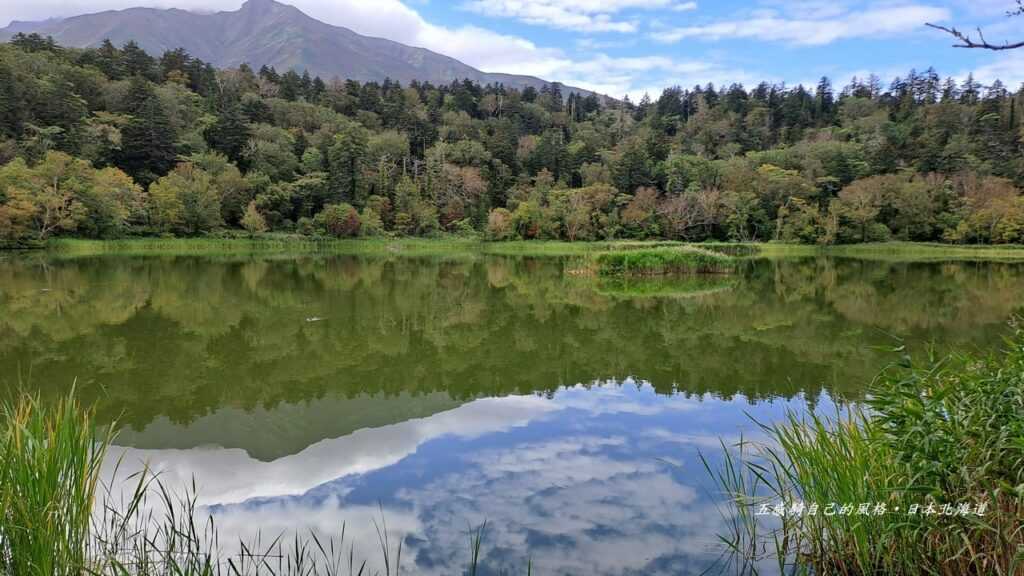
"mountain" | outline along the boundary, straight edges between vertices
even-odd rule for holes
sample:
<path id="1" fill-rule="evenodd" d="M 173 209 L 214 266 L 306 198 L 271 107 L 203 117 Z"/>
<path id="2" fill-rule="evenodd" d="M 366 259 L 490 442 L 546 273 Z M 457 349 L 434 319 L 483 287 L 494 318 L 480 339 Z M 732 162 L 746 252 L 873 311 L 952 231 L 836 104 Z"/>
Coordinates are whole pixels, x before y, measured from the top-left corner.
<path id="1" fill-rule="evenodd" d="M 539 89 L 550 82 L 531 76 L 482 72 L 451 57 L 385 39 L 360 35 L 350 29 L 320 22 L 294 7 L 271 0 L 247 0 L 239 10 L 204 14 L 175 9 L 133 8 L 38 22 L 14 22 L 0 30 L 0 41 L 5 41 L 18 32 L 52 36 L 59 45 L 83 48 L 99 46 L 105 38 L 119 46 L 132 39 L 153 56 L 181 47 L 194 56 L 221 68 L 234 67 L 246 62 L 256 69 L 263 65 L 273 66 L 281 72 L 290 69 L 305 70 L 326 80 L 336 77 L 361 81 L 383 81 L 386 77 L 406 84 L 414 80 L 446 85 L 454 80 L 468 79 L 481 84 L 500 83 L 519 89 L 529 86 Z M 581 89 L 566 87 L 563 92 L 591 93 Z"/>

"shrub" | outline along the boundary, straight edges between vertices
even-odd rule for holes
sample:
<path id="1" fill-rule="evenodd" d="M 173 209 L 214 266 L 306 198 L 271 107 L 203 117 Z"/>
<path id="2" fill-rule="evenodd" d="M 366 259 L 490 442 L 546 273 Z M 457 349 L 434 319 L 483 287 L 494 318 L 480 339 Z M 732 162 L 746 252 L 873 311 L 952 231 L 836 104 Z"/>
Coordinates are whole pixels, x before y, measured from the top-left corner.
<path id="1" fill-rule="evenodd" d="M 489 239 L 498 241 L 511 239 L 513 232 L 512 213 L 508 210 L 504 208 L 496 208 L 491 210 L 488 216 L 487 234 Z"/>
<path id="2" fill-rule="evenodd" d="M 340 238 L 357 236 L 360 230 L 361 222 L 358 214 L 354 207 L 346 203 L 325 205 L 322 211 L 316 215 L 316 220 L 327 235 Z"/>
<path id="3" fill-rule="evenodd" d="M 630 250 L 600 253 L 596 256 L 599 272 L 603 275 L 653 275 L 679 273 L 721 273 L 731 271 L 735 265 L 734 259 L 725 255 L 697 248 L 659 248 L 647 250 Z"/>
<path id="4" fill-rule="evenodd" d="M 255 201 L 251 201 L 248 205 L 244 213 L 240 223 L 250 235 L 260 234 L 267 231 L 267 225 L 265 219 L 256 207 Z"/>

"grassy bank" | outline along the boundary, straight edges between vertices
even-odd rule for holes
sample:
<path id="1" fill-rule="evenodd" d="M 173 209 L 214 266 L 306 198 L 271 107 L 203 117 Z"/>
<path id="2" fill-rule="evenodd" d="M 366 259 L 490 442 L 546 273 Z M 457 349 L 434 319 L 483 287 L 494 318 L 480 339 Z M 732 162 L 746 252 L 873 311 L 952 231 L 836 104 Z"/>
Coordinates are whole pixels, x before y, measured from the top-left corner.
<path id="1" fill-rule="evenodd" d="M 57 239 L 50 241 L 47 248 L 50 253 L 63 256 L 121 255 L 208 255 L 256 253 L 265 254 L 398 254 L 418 256 L 465 254 L 488 254 L 518 256 L 562 256 L 585 255 L 604 251 L 677 245 L 679 243 L 622 241 L 598 242 L 529 241 L 486 242 L 470 238 L 448 237 L 429 239 L 411 238 L 319 239 L 297 236 L 268 236 L 251 239 L 245 238 L 216 239 L 208 238 L 134 239 L 101 241 L 97 240 Z"/>
<path id="2" fill-rule="evenodd" d="M 912 367 L 908 358 L 882 375 L 873 385 L 868 404 L 832 418 L 792 415 L 780 424 L 764 426 L 770 441 L 756 445 L 741 443 L 739 451 L 728 450 L 725 466 L 710 469 L 731 501 L 732 533 L 722 536 L 731 546 L 730 560 L 740 572 L 753 573 L 767 561 L 783 573 L 921 575 L 988 575 L 1019 576 L 1024 574 L 1024 335 L 1019 331 L 1004 351 L 986 356 L 961 356 L 929 361 L 922 367 Z"/>
<path id="3" fill-rule="evenodd" d="M 757 244 L 763 257 L 791 257 L 825 255 L 844 257 L 903 261 L 956 260 L 1024 260 L 1024 245 L 960 245 L 933 243 L 899 242 L 872 243 L 828 246 L 820 246 L 797 244 L 767 243 Z"/>
<path id="4" fill-rule="evenodd" d="M 957 245 L 930 243 L 896 242 L 825 246 L 772 243 L 710 243 L 692 244 L 662 241 L 631 241 L 627 240 L 583 242 L 545 241 L 520 241 L 488 242 L 477 239 L 453 236 L 427 239 L 417 238 L 316 239 L 304 236 L 270 234 L 254 238 L 149 238 L 114 240 L 52 239 L 46 246 L 48 253 L 67 257 L 103 255 L 184 255 L 265 254 L 398 254 L 418 256 L 446 256 L 462 254 L 486 254 L 520 256 L 564 256 L 587 255 L 610 251 L 647 250 L 688 245 L 736 257 L 806 257 L 822 255 L 904 261 L 955 260 L 1024 260 L 1024 245 Z"/>

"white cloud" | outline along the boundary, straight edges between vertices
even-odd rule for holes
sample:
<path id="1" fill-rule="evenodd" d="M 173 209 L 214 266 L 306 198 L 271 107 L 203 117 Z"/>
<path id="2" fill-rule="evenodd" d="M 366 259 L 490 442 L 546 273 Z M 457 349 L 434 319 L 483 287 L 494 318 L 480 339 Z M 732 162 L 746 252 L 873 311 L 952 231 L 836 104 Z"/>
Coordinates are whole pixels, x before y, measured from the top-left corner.
<path id="1" fill-rule="evenodd" d="M 987 86 L 997 80 L 1001 80 L 1009 89 L 1017 89 L 1024 81 L 1024 51 L 1011 51 L 1005 53 L 993 54 L 991 62 L 977 67 L 972 70 L 963 72 L 958 75 L 961 80 L 965 78 L 969 72 L 973 74 L 975 80 Z"/>
<path id="2" fill-rule="evenodd" d="M 636 9 L 642 10 L 669 9 L 675 11 L 688 11 L 697 9 L 697 3 L 692 1 L 678 3 L 672 0 L 476 0 L 470 0 L 464 4 L 464 8 L 473 12 L 487 16 L 516 19 L 525 23 L 581 32 L 611 32 L 632 33 L 637 31 L 638 25 L 637 20 L 616 20 L 613 16 L 625 10 Z"/>
<path id="3" fill-rule="evenodd" d="M 824 12 L 812 10 L 808 16 L 794 17 L 766 10 L 753 13 L 747 18 L 718 21 L 709 24 L 656 30 L 651 35 L 655 40 L 665 43 L 674 43 L 687 38 L 714 40 L 742 38 L 786 42 L 801 45 L 823 45 L 845 39 L 891 35 L 920 29 L 924 22 L 941 22 L 950 19 L 950 11 L 945 8 L 912 4 L 876 7 L 863 10 L 837 12 L 833 9 Z M 824 14 L 832 14 L 826 17 L 819 17 Z"/>
<path id="4" fill-rule="evenodd" d="M 723 63 L 719 57 L 699 59 L 695 56 L 670 58 L 665 56 L 616 57 L 597 51 L 623 48 L 622 43 L 635 43 L 639 34 L 615 36 L 619 44 L 597 42 L 577 45 L 580 53 L 571 55 L 560 48 L 543 46 L 521 36 L 501 33 L 477 26 L 442 26 L 426 20 L 413 6 L 410 0 L 281 0 L 295 6 L 312 17 L 334 25 L 344 26 L 362 34 L 386 38 L 409 45 L 423 47 L 452 57 L 484 71 L 531 75 L 617 97 L 628 95 L 636 101 L 646 92 L 656 98 L 665 87 L 673 85 L 690 86 L 711 82 L 717 85 L 739 82 L 750 85 L 765 78 Z M 197 11 L 237 10 L 242 0 L 36 0 L 32 2 L 0 2 L 0 23 L 10 19 L 38 19 L 137 6 L 165 8 L 172 6 Z M 555 12 L 580 15 L 601 26 L 626 21 L 638 11 L 657 10 L 686 12 L 696 9 L 696 2 L 677 0 L 499 0 L 496 10 L 521 6 L 521 13 L 544 6 Z M 672 34 L 673 30 L 665 29 L 662 34 Z"/>
<path id="5" fill-rule="evenodd" d="M 416 11 L 399 0 L 377 0 L 370 2 L 359 0 L 281 0 L 293 5 L 314 18 L 332 24 L 349 28 L 361 34 L 386 38 L 406 44 L 425 48 L 450 56 L 487 72 L 506 72 L 544 76 L 571 63 L 560 50 L 540 47 L 525 38 L 503 34 L 474 26 L 446 27 L 430 23 Z M 201 12 L 237 10 L 241 0 L 38 0 L 33 2 L 0 2 L 0 23 L 12 20 L 35 20 L 134 7 L 177 8 Z"/>
<path id="6" fill-rule="evenodd" d="M 656 99 L 666 87 L 677 85 L 687 87 L 712 83 L 717 86 L 738 83 L 753 85 L 762 80 L 772 81 L 773 77 L 765 78 L 741 69 L 725 65 L 710 59 L 675 59 L 663 56 L 615 57 L 598 52 L 589 59 L 569 62 L 566 66 L 555 70 L 552 76 L 567 84 L 618 97 L 628 95 L 635 103 L 646 93 Z"/>

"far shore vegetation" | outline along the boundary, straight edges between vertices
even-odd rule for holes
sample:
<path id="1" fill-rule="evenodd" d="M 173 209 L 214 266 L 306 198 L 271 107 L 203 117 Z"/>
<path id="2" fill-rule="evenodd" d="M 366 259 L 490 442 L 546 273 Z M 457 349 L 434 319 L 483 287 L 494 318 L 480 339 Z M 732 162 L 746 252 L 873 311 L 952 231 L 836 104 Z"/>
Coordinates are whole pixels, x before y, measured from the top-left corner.
<path id="1" fill-rule="evenodd" d="M 430 238 L 385 237 L 348 239 L 314 238 L 283 234 L 264 234 L 255 237 L 243 236 L 188 238 L 141 238 L 106 240 L 55 238 L 29 252 L 61 257 L 108 255 L 136 256 L 141 255 L 222 255 L 229 254 L 278 255 L 299 254 L 445 256 L 472 254 L 516 256 L 596 256 L 604 253 L 640 250 L 654 251 L 698 249 L 740 258 L 774 258 L 827 256 L 885 260 L 921 261 L 938 260 L 987 260 L 1024 261 L 1024 245 L 952 245 L 939 243 L 889 242 L 833 246 L 822 246 L 767 242 L 763 243 L 650 241 L 626 240 L 579 242 L 532 240 L 489 241 L 476 237 L 442 236 Z"/>
<path id="2" fill-rule="evenodd" d="M 295 70 L 216 68 L 180 49 L 149 55 L 132 42 L 74 50 L 37 35 L 19 34 L 0 47 L 0 247 L 35 247 L 54 237 L 99 239 L 282 235 L 321 238 L 469 236 L 487 240 L 741 242 L 775 242 L 828 246 L 895 241 L 1006 245 L 1024 242 L 1024 113 L 1024 89 L 941 77 L 936 70 L 912 71 L 885 87 L 877 77 L 853 78 L 840 88 L 824 77 L 812 87 L 773 84 L 673 87 L 636 103 L 563 92 L 559 84 L 517 90 L 500 85 L 327 81 Z"/>

